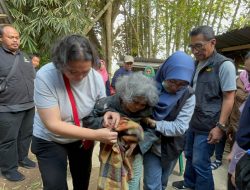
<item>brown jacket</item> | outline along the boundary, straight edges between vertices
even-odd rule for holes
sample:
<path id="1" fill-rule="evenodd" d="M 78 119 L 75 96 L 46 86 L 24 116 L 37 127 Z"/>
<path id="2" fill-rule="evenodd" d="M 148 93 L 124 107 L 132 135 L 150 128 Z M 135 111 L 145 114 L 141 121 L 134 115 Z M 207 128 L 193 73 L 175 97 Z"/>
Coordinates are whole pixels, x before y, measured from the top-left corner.
<path id="1" fill-rule="evenodd" d="M 228 127 L 235 129 L 233 130 L 236 131 L 237 131 L 239 123 L 240 116 L 240 112 L 239 109 L 243 102 L 246 101 L 247 98 L 249 94 L 245 89 L 245 88 L 240 78 L 237 78 L 236 82 L 237 86 L 237 89 L 234 102 L 233 108 L 228 120 L 228 124 L 227 122 Z"/>

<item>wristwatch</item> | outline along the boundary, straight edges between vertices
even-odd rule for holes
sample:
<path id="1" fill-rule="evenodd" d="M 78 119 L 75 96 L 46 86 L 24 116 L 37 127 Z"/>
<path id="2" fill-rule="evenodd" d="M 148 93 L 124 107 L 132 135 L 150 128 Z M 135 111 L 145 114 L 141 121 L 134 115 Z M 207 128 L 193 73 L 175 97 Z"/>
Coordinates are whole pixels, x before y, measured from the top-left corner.
<path id="1" fill-rule="evenodd" d="M 226 126 L 224 125 L 226 124 L 222 124 L 218 122 L 216 123 L 216 127 L 220 128 L 223 132 L 226 132 L 227 130 Z"/>

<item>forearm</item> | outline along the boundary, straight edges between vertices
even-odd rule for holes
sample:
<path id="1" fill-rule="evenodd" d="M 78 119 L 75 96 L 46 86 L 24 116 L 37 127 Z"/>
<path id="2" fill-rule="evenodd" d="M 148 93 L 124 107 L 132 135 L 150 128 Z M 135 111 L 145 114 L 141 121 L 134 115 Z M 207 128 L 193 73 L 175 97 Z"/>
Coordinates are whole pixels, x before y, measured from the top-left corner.
<path id="1" fill-rule="evenodd" d="M 180 136 L 184 134 L 188 128 L 188 123 L 186 124 L 179 120 L 174 120 L 176 121 L 157 121 L 156 124 L 156 130 L 165 136 Z"/>
<path id="2" fill-rule="evenodd" d="M 41 119 L 47 129 L 53 133 L 54 133 L 61 136 L 69 138 L 84 139 L 91 139 L 89 140 L 95 139 L 97 138 L 97 134 L 96 131 L 91 129 L 79 127 L 77 126 L 62 120 L 60 114 L 59 107 L 57 106 L 54 107 L 45 109 L 38 108 L 38 112 Z"/>
<path id="3" fill-rule="evenodd" d="M 234 98 L 235 92 L 233 91 L 229 91 L 231 92 L 224 92 L 223 96 L 223 100 L 222 105 L 221 112 L 219 120 L 219 123 L 225 125 L 232 110 L 234 102 Z"/>
<path id="4" fill-rule="evenodd" d="M 189 123 L 192 117 L 194 111 L 195 103 L 195 96 L 193 95 L 188 99 L 184 105 L 174 121 L 157 121 L 156 124 L 156 130 L 160 132 L 165 136 L 180 136 L 184 134 L 188 128 L 189 127 Z"/>
<path id="5" fill-rule="evenodd" d="M 56 122 L 44 124 L 46 125 L 44 126 L 50 131 L 58 135 L 68 138 L 84 139 L 91 140 L 97 140 L 98 138 L 98 131 L 92 129 L 79 127 L 75 125 L 62 121 L 54 121 Z"/>

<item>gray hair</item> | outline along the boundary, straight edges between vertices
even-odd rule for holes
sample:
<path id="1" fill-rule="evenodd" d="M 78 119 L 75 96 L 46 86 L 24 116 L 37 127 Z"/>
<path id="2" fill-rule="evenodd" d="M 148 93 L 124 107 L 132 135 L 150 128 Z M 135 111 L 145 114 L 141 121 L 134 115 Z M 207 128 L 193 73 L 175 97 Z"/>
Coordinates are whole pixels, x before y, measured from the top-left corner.
<path id="1" fill-rule="evenodd" d="M 200 35 L 198 34 L 202 34 L 205 38 L 207 40 L 215 39 L 215 35 L 212 27 L 208 26 L 200 26 L 198 27 L 193 29 L 189 34 L 190 37 Z"/>
<path id="2" fill-rule="evenodd" d="M 154 106 L 158 103 L 159 95 L 158 91 L 156 87 L 156 83 L 154 80 L 147 77 L 142 74 L 142 72 L 138 72 L 134 73 L 130 74 L 132 75 L 128 75 L 120 77 L 116 83 L 115 87 L 117 95 L 125 102 L 129 103 L 133 102 L 133 99 L 137 97 L 143 97 L 147 100 L 146 101 L 149 106 Z"/>

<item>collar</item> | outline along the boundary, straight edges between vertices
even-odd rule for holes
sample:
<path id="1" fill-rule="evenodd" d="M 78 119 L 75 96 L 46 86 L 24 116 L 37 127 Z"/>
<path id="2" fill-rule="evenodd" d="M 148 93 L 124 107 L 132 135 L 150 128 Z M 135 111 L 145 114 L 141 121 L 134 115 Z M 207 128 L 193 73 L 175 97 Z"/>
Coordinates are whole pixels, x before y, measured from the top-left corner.
<path id="1" fill-rule="evenodd" d="M 4 51 L 10 54 L 15 55 L 20 54 L 20 50 L 19 49 L 14 53 L 8 49 L 3 45 L 1 46 Z"/>

